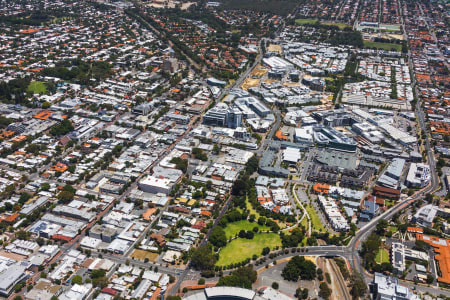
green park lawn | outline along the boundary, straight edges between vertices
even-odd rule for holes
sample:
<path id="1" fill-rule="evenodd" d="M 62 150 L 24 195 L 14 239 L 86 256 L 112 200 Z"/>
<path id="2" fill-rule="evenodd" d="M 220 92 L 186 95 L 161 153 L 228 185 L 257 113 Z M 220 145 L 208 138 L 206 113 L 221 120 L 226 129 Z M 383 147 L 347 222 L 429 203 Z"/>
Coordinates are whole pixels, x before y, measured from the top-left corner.
<path id="1" fill-rule="evenodd" d="M 389 264 L 389 253 L 386 249 L 382 248 L 380 248 L 377 253 L 375 258 L 375 262 L 379 264 L 383 263 L 384 262 L 388 262 Z"/>
<path id="2" fill-rule="evenodd" d="M 47 93 L 47 88 L 44 82 L 38 81 L 32 81 L 29 85 L 27 89 L 27 91 L 28 91 L 34 94 L 43 94 Z"/>
<path id="3" fill-rule="evenodd" d="M 225 247 L 220 250 L 219 255 L 219 259 L 215 265 L 222 266 L 236 263 L 241 262 L 248 258 L 252 258 L 253 255 L 261 256 L 263 248 L 268 247 L 272 250 L 277 246 L 281 246 L 281 240 L 278 234 L 274 233 L 258 233 L 260 234 L 255 234 L 253 239 L 238 238 L 228 243 Z"/>
<path id="4" fill-rule="evenodd" d="M 253 230 L 254 227 L 258 227 L 260 231 L 263 230 L 269 230 L 270 228 L 266 226 L 262 226 L 257 223 L 256 221 L 252 223 L 247 220 L 242 220 L 236 222 L 228 223 L 226 227 L 224 229 L 227 239 L 231 237 L 233 237 L 237 234 L 242 230 L 249 231 Z"/>
<path id="5" fill-rule="evenodd" d="M 313 19 L 305 18 L 303 19 L 297 19 L 296 18 L 295 23 L 298 25 L 313 24 L 317 22 L 317 19 Z"/>
<path id="6" fill-rule="evenodd" d="M 253 207 L 248 198 L 248 196 L 246 196 L 246 209 L 249 211 L 250 215 L 253 214 L 255 215 L 256 221 L 260 216 L 260 215 Z"/>
<path id="7" fill-rule="evenodd" d="M 336 26 L 341 30 L 345 29 L 346 28 L 351 28 L 351 25 L 346 24 L 342 23 L 325 22 L 321 22 L 322 25 L 327 25 Z"/>
<path id="8" fill-rule="evenodd" d="M 366 48 L 375 48 L 389 51 L 393 49 L 396 51 L 401 52 L 402 49 L 402 45 L 400 44 L 388 43 L 376 42 L 365 40 L 363 41 L 365 49 Z"/>
<path id="9" fill-rule="evenodd" d="M 317 214 L 317 213 L 313 207 L 309 205 L 304 205 L 311 219 L 311 223 L 312 229 L 321 232 L 326 232 L 326 230 L 319 218 L 319 217 Z"/>

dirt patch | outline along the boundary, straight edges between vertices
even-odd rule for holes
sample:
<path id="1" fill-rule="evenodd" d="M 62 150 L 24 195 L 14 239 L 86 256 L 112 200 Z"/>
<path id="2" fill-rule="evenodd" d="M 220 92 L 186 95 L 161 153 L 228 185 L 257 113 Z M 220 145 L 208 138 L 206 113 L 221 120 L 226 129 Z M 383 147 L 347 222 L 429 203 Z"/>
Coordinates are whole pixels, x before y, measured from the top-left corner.
<path id="1" fill-rule="evenodd" d="M 280 54 L 282 54 L 282 47 L 279 45 L 274 44 L 270 44 L 267 49 L 268 52 L 276 52 Z"/>
<path id="2" fill-rule="evenodd" d="M 21 261 L 25 259 L 26 257 L 21 255 L 9 252 L 4 251 L 0 251 L 0 256 L 16 260 L 17 261 Z"/>
<path id="3" fill-rule="evenodd" d="M 260 79 L 246 78 L 244 82 L 242 83 L 241 88 L 245 90 L 248 90 L 249 88 L 258 86 L 260 82 Z"/>
<path id="4" fill-rule="evenodd" d="M 255 68 L 251 73 L 251 77 L 259 77 L 259 78 L 263 76 L 268 73 L 268 69 L 261 66 L 259 66 Z"/>
<path id="5" fill-rule="evenodd" d="M 133 251 L 133 252 L 130 256 L 134 259 L 143 261 L 147 258 L 149 261 L 153 262 L 157 261 L 156 260 L 159 255 L 158 253 L 155 253 L 137 249 Z"/>

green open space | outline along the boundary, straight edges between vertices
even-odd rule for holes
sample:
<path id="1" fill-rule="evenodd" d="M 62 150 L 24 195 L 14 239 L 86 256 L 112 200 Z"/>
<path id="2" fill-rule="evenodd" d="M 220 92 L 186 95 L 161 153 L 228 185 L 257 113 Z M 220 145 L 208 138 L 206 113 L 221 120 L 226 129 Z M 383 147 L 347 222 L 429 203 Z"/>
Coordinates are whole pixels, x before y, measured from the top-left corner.
<path id="1" fill-rule="evenodd" d="M 325 232 L 326 230 L 323 225 L 317 213 L 313 207 L 309 205 L 304 205 L 305 208 L 310 216 L 312 229 L 321 232 Z"/>
<path id="2" fill-rule="evenodd" d="M 256 222 L 250 222 L 247 220 L 243 220 L 235 222 L 229 223 L 228 223 L 226 227 L 224 229 L 227 239 L 233 237 L 237 234 L 242 230 L 249 231 L 253 230 L 254 227 L 258 227 L 260 231 L 264 230 L 269 230 L 270 228 L 266 226 L 262 226 L 260 225 Z"/>
<path id="3" fill-rule="evenodd" d="M 260 216 L 260 215 L 253 207 L 248 198 L 248 196 L 246 196 L 246 208 L 249 212 L 250 215 L 253 214 L 255 215 L 256 221 Z"/>
<path id="4" fill-rule="evenodd" d="M 386 199 L 385 202 L 385 206 L 390 207 L 392 207 L 395 203 L 395 201 L 394 200 L 390 200 Z"/>
<path id="5" fill-rule="evenodd" d="M 38 81 L 32 81 L 29 85 L 27 89 L 27 91 L 28 91 L 34 94 L 39 94 L 43 93 L 43 94 L 47 93 L 47 87 L 44 82 Z"/>
<path id="6" fill-rule="evenodd" d="M 298 25 L 313 24 L 317 22 L 317 19 L 308 18 L 304 18 L 302 19 L 297 19 L 296 18 L 295 23 Z"/>
<path id="7" fill-rule="evenodd" d="M 388 231 L 389 231 L 393 233 L 397 232 L 398 231 L 398 227 L 394 226 L 390 226 L 388 227 Z"/>
<path id="8" fill-rule="evenodd" d="M 351 28 L 352 26 L 347 24 L 341 23 L 325 22 L 321 22 L 322 25 L 325 25 L 336 26 L 341 30 L 345 29 L 346 28 Z"/>
<path id="9" fill-rule="evenodd" d="M 307 228 L 308 230 L 308 220 L 306 216 L 305 216 L 301 222 L 300 225 L 304 226 L 306 230 Z"/>
<path id="10" fill-rule="evenodd" d="M 377 253 L 375 258 L 375 262 L 379 264 L 386 262 L 390 263 L 389 262 L 389 253 L 386 249 L 382 248 L 380 248 Z"/>
<path id="11" fill-rule="evenodd" d="M 249 212 L 249 216 L 250 215 L 254 214 L 255 216 L 255 220 L 259 220 L 258 219 L 261 215 L 254 209 L 247 196 L 246 199 L 246 208 Z M 280 222 L 274 221 L 277 222 L 280 229 L 282 229 L 286 227 L 286 224 L 284 222 Z"/>
<path id="12" fill-rule="evenodd" d="M 221 266 L 228 265 L 244 261 L 245 259 L 250 258 L 254 255 L 260 256 L 262 252 L 263 248 L 268 247 L 272 250 L 277 246 L 281 247 L 281 240 L 279 235 L 275 233 L 259 233 L 255 234 L 253 239 L 238 238 L 234 240 L 229 243 L 223 248 L 219 251 L 219 259 L 215 265 Z"/>
<path id="13" fill-rule="evenodd" d="M 366 48 L 377 48 L 377 49 L 390 51 L 393 49 L 396 51 L 401 52 L 402 48 L 402 45 L 400 44 L 389 43 L 377 42 L 365 40 L 363 41 L 365 49 Z"/>

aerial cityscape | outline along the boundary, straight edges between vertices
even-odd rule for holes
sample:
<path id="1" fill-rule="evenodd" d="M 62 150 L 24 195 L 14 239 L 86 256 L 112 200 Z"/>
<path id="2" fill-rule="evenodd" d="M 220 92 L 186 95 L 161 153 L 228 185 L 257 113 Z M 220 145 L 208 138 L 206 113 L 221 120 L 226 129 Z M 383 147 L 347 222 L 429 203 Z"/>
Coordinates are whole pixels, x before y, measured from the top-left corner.
<path id="1" fill-rule="evenodd" d="M 0 300 L 116 300 L 123 299 L 172 300 L 290 300 L 299 299 L 450 300 L 450 2 L 441 0 L 26 0 L 1 0 L 0 5 Z"/>

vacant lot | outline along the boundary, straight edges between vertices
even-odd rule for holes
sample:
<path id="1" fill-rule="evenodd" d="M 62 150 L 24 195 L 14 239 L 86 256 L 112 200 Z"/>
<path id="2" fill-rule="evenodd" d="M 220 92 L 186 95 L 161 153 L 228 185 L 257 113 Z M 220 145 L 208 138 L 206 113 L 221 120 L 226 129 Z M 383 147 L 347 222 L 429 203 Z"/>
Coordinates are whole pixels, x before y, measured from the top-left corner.
<path id="1" fill-rule="evenodd" d="M 281 246 L 281 240 L 278 234 L 272 233 L 260 233 L 255 235 L 253 239 L 238 238 L 232 241 L 228 244 L 220 251 L 219 255 L 219 259 L 216 264 L 222 266 L 240 262 L 248 258 L 252 258 L 253 255 L 261 256 L 262 250 L 263 248 L 268 247 L 272 250 L 277 246 Z"/>
<path id="2" fill-rule="evenodd" d="M 267 51 L 272 52 L 276 52 L 280 54 L 282 54 L 282 47 L 280 45 L 274 44 L 270 44 L 267 49 Z"/>
<path id="3" fill-rule="evenodd" d="M 251 74 L 251 76 L 259 77 L 259 78 L 265 75 L 268 71 L 268 69 L 261 66 L 259 66 L 253 70 Z"/>
<path id="4" fill-rule="evenodd" d="M 247 78 L 246 78 L 241 86 L 242 89 L 247 90 L 252 87 L 255 87 L 259 85 L 260 81 L 259 79 Z"/>
<path id="5" fill-rule="evenodd" d="M 150 261 L 154 263 L 159 255 L 158 253 L 155 253 L 137 249 L 133 251 L 133 252 L 131 255 L 132 258 L 138 260 L 145 260 L 146 258 Z"/>

